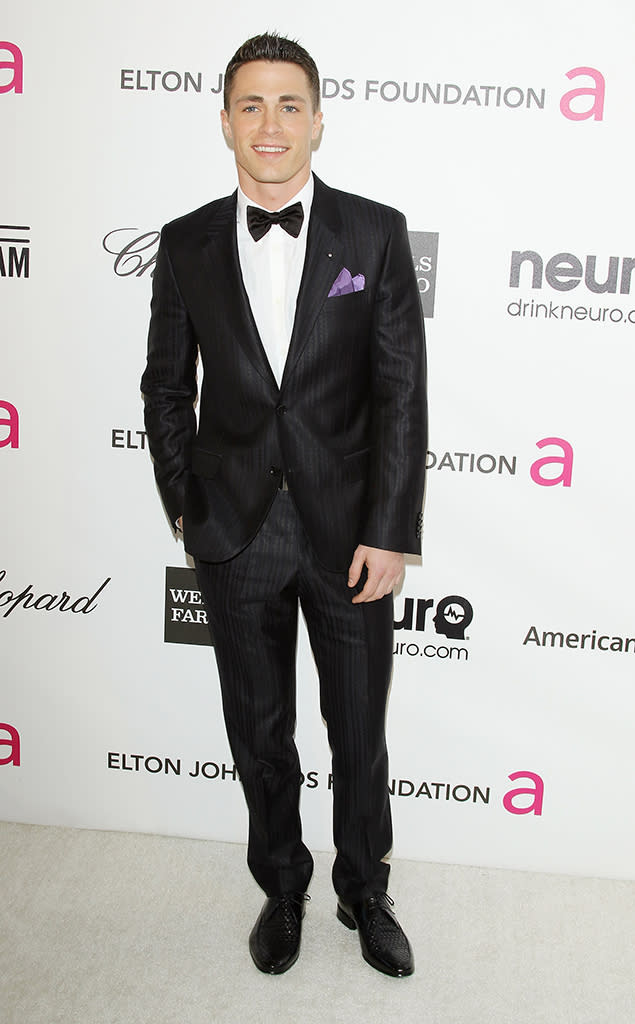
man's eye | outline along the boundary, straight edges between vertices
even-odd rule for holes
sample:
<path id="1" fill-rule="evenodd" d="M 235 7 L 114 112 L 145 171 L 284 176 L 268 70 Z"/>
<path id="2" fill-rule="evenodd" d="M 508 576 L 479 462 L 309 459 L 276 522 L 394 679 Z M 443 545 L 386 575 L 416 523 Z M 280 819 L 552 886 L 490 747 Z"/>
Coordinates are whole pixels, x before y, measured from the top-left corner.
<path id="1" fill-rule="evenodd" d="M 244 112 L 252 112 L 257 110 L 257 107 L 254 105 L 249 105 L 244 108 Z"/>
<path id="2" fill-rule="evenodd" d="M 296 106 L 292 105 L 286 105 L 282 108 L 284 112 L 295 112 L 299 109 Z"/>

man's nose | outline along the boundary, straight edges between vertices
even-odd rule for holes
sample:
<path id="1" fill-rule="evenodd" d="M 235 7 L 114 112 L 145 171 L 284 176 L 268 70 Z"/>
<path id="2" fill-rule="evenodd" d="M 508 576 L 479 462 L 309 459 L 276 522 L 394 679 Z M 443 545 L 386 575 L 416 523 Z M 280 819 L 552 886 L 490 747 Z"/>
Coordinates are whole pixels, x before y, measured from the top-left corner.
<path id="1" fill-rule="evenodd" d="M 263 125 L 263 130 L 268 134 L 272 135 L 277 134 L 280 130 L 280 125 L 277 113 L 274 111 L 265 111 Z"/>

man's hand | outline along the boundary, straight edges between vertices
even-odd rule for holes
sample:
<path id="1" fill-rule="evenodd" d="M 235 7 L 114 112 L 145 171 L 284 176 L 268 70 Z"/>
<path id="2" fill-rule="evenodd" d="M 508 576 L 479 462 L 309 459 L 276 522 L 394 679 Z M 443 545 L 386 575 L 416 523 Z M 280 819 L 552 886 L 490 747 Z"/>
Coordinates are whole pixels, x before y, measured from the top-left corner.
<path id="1" fill-rule="evenodd" d="M 363 590 L 352 599 L 352 603 L 368 602 L 377 600 L 392 592 L 400 583 L 403 577 L 404 569 L 404 554 L 397 552 L 360 545 L 355 552 L 349 569 L 348 586 L 353 587 L 358 583 L 364 564 L 367 568 L 368 574 Z"/>
<path id="2" fill-rule="evenodd" d="M 182 533 L 183 527 L 183 518 L 181 515 L 177 520 L 176 525 L 178 531 Z"/>

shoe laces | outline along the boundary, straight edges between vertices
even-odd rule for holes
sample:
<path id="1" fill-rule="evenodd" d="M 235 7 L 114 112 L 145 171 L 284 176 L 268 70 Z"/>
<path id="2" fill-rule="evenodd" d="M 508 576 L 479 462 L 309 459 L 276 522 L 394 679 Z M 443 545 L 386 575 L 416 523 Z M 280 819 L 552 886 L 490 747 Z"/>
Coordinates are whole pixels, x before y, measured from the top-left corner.
<path id="1" fill-rule="evenodd" d="M 311 896 L 307 893 L 290 892 L 282 894 L 279 898 L 281 906 L 287 903 L 294 903 L 299 906 L 311 900 Z"/>
<path id="2" fill-rule="evenodd" d="M 384 952 L 386 948 L 390 948 L 397 956 L 402 957 L 409 955 L 409 943 L 399 923 L 391 912 L 395 902 L 386 892 L 375 894 L 369 898 L 369 908 L 384 912 L 372 914 L 369 919 L 368 932 L 368 942 L 371 949 Z"/>
<path id="3" fill-rule="evenodd" d="M 381 909 L 383 904 L 387 904 L 389 909 L 390 908 L 394 907 L 394 900 L 385 892 L 378 892 L 369 897 L 369 905 L 374 906 Z"/>
<path id="4" fill-rule="evenodd" d="M 310 900 L 310 896 L 305 893 L 286 893 L 279 898 L 279 902 L 277 910 L 277 928 L 279 929 L 281 936 L 288 940 L 293 940 L 297 934 L 299 925 L 297 910 L 292 909 L 292 903 L 297 907 L 301 907 Z"/>

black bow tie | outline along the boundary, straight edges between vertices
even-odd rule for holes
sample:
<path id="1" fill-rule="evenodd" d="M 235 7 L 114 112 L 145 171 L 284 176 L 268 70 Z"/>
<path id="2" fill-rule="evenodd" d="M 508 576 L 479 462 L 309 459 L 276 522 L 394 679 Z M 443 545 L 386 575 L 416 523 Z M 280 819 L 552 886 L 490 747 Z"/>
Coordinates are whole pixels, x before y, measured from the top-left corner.
<path id="1" fill-rule="evenodd" d="M 279 212 L 269 212 L 259 207 L 247 206 L 247 227 L 254 240 L 259 241 L 270 229 L 273 224 L 278 224 L 293 237 L 298 238 L 304 218 L 302 205 L 299 201 Z"/>

